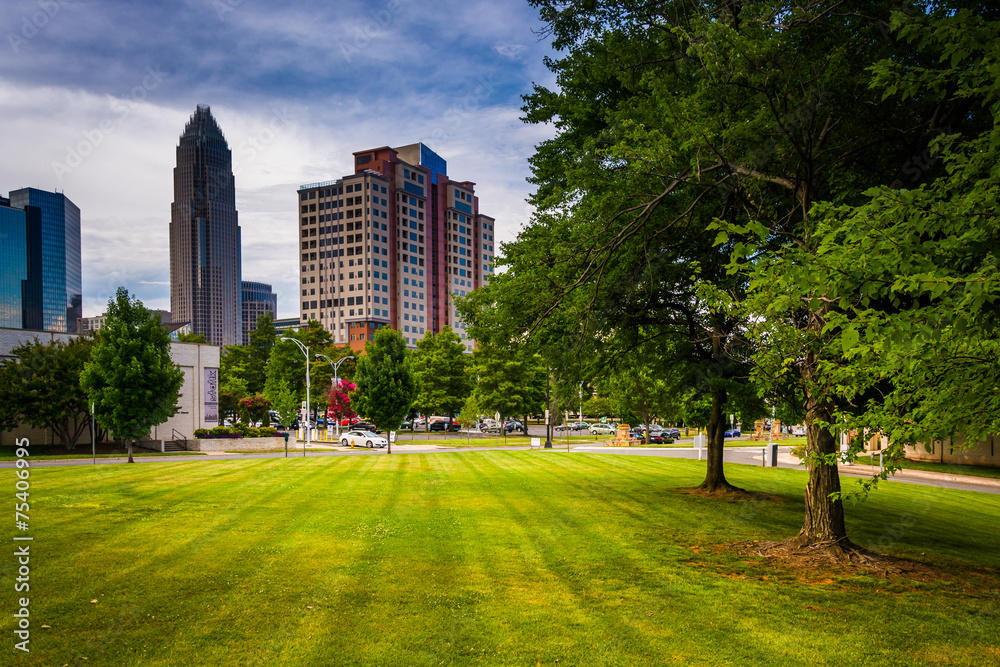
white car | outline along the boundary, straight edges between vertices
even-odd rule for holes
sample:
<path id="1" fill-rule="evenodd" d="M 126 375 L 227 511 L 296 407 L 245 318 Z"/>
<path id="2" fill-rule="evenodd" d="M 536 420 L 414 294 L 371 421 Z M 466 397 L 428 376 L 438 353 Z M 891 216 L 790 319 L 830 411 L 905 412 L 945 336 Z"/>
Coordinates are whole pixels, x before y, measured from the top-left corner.
<path id="1" fill-rule="evenodd" d="M 370 431 L 354 430 L 343 434 L 341 437 L 341 445 L 346 447 L 351 446 L 357 447 L 364 446 L 371 448 L 386 448 L 389 442 L 383 437 L 377 435 Z"/>
<path id="2" fill-rule="evenodd" d="M 604 423 L 595 423 L 590 426 L 589 430 L 592 435 L 603 435 L 601 434 L 610 435 L 616 433 L 616 426 Z"/>

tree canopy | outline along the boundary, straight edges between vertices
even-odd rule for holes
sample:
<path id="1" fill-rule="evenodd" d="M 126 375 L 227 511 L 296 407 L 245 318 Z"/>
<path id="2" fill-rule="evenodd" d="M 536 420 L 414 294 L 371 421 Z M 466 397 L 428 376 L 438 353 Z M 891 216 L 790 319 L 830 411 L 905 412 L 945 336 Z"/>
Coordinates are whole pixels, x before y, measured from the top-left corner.
<path id="1" fill-rule="evenodd" d="M 405 339 L 398 331 L 388 328 L 377 330 L 374 339 L 365 343 L 365 354 L 358 359 L 354 378 L 356 386 L 351 395 L 351 402 L 357 412 L 387 432 L 397 430 L 409 412 L 417 391 Z"/>

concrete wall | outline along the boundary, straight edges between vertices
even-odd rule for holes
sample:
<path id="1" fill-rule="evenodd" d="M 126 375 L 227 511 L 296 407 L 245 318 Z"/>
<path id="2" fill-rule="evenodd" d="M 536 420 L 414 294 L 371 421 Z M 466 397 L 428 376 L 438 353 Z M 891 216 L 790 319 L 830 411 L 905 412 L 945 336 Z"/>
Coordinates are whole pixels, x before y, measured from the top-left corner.
<path id="1" fill-rule="evenodd" d="M 259 438 L 243 438 L 239 439 L 229 438 L 210 439 L 212 438 L 188 440 L 188 451 L 258 451 L 284 448 L 285 444 L 283 437 L 261 437 Z M 294 448 L 294 440 L 289 444 L 290 450 Z"/>
<path id="2" fill-rule="evenodd" d="M 148 437 L 152 440 L 173 440 L 180 436 L 191 441 L 195 429 L 216 427 L 219 422 L 209 422 L 204 419 L 204 369 L 219 367 L 220 350 L 218 346 L 203 344 L 171 342 L 170 357 L 185 373 L 178 404 L 179 412 L 165 422 L 153 428 Z M 67 342 L 79 336 L 75 334 L 0 328 L 0 359 L 10 358 L 12 349 L 35 340 L 45 343 L 56 341 Z M 13 431 L 0 431 L 0 445 L 13 445 L 17 438 L 28 437 L 32 444 L 56 444 L 50 429 L 33 429 L 25 425 Z M 78 446 L 91 444 L 89 426 L 78 440 Z"/>

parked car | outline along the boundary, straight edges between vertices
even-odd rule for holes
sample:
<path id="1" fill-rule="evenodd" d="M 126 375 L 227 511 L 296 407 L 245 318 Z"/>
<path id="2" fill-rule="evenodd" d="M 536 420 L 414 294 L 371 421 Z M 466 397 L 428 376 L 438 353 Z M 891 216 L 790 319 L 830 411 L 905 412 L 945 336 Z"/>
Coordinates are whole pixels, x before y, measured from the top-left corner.
<path id="1" fill-rule="evenodd" d="M 663 430 L 663 435 L 670 438 L 675 440 L 681 438 L 681 433 L 679 428 L 675 427 L 668 427 Z"/>
<path id="2" fill-rule="evenodd" d="M 507 433 L 518 432 L 518 431 L 526 433 L 526 429 L 520 421 L 516 420 L 508 420 L 504 425 L 504 429 Z"/>
<path id="3" fill-rule="evenodd" d="M 377 435 L 371 431 L 365 430 L 351 430 L 341 436 L 341 446 L 355 446 L 353 447 L 365 446 L 369 448 L 386 448 L 389 442 L 383 437 Z"/>
<path id="4" fill-rule="evenodd" d="M 574 424 L 570 423 L 557 425 L 554 428 L 555 431 L 567 431 L 574 430 Z"/>
<path id="5" fill-rule="evenodd" d="M 595 423 L 589 427 L 589 432 L 593 435 L 611 435 L 616 433 L 617 428 L 614 424 L 600 423 Z"/>
<path id="6" fill-rule="evenodd" d="M 411 430 L 412 428 L 412 423 L 408 420 L 404 420 L 401 424 L 399 428 L 401 429 L 399 430 Z"/>
<path id="7" fill-rule="evenodd" d="M 739 427 L 733 429 L 729 429 L 725 431 L 724 437 L 740 437 L 741 432 Z"/>
<path id="8" fill-rule="evenodd" d="M 803 426 L 798 426 L 794 428 L 793 435 L 798 436 L 807 436 L 806 428 Z"/>
<path id="9" fill-rule="evenodd" d="M 573 430 L 588 430 L 590 426 L 589 422 L 582 421 L 573 423 Z"/>
<path id="10" fill-rule="evenodd" d="M 485 433 L 499 433 L 502 431 L 502 427 L 500 423 L 491 419 L 487 419 L 489 420 L 485 420 L 481 423 L 480 430 Z"/>
<path id="11" fill-rule="evenodd" d="M 658 432 L 654 432 L 649 434 L 648 441 L 649 444 L 673 444 L 674 440 L 668 436 L 666 434 L 663 430 Z"/>
<path id="12" fill-rule="evenodd" d="M 443 432 L 447 431 L 458 432 L 461 430 L 461 425 L 457 422 L 453 422 L 449 427 L 449 423 L 446 421 L 436 421 L 431 423 L 428 430 L 431 431 L 439 431 Z"/>

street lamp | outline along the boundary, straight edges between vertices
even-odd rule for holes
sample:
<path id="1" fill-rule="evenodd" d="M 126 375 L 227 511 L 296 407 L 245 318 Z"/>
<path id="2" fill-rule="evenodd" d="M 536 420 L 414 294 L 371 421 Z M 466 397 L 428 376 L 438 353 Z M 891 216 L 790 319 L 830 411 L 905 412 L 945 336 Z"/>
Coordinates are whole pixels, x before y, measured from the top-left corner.
<path id="1" fill-rule="evenodd" d="M 306 457 L 306 448 L 310 442 L 310 424 L 309 420 L 310 402 L 310 365 L 309 348 L 298 340 L 294 338 L 286 337 L 282 337 L 278 340 L 285 341 L 290 341 L 296 344 L 306 357 L 306 391 L 307 395 L 306 406 L 306 439 L 303 446 L 303 456 Z"/>
<path id="2" fill-rule="evenodd" d="M 350 359 L 354 359 L 354 357 L 350 355 L 342 358 L 335 363 L 331 358 L 323 354 L 317 353 L 315 358 L 322 358 L 327 360 L 331 365 L 334 371 L 334 383 L 333 388 L 335 389 L 339 386 L 338 381 L 338 370 L 340 365 L 345 361 Z M 339 441 L 339 423 L 340 419 L 338 414 L 336 421 L 337 422 L 336 429 L 336 434 Z"/>

